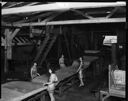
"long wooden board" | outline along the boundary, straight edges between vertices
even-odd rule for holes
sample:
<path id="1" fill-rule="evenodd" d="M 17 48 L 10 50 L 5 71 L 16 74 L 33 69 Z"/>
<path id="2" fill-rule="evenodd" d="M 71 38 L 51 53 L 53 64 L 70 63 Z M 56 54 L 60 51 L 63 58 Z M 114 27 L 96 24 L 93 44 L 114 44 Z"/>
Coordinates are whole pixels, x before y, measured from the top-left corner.
<path id="1" fill-rule="evenodd" d="M 31 82 L 23 81 L 14 81 L 3 84 L 2 83 L 1 95 L 2 99 L 1 97 L 0 101 L 20 101 L 29 97 L 38 93 L 47 89 L 47 87 L 42 85 L 44 84 L 43 83 L 47 82 L 48 78 L 46 75 L 42 75 Z M 76 67 L 71 66 L 63 69 L 59 69 L 61 70 L 56 71 L 56 75 L 58 76 L 59 82 L 60 82 L 69 77 L 77 73 L 78 72 L 76 72 L 78 68 Z M 91 62 L 97 59 L 97 57 L 88 56 L 84 57 L 85 61 L 84 62 L 85 66 L 84 67 L 85 69 L 88 68 Z"/>

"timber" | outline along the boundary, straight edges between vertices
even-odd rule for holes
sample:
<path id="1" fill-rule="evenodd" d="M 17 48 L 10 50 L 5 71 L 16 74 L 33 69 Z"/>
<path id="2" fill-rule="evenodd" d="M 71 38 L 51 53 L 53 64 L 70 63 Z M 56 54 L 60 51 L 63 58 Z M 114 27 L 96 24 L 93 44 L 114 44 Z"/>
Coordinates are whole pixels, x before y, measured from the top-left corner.
<path id="1" fill-rule="evenodd" d="M 52 11 L 63 10 L 67 10 L 72 8 L 76 9 L 89 8 L 94 8 L 109 7 L 124 6 L 126 6 L 126 3 L 124 2 L 108 3 L 77 3 L 79 2 L 69 3 L 71 2 L 66 3 L 62 2 L 64 3 L 58 3 L 48 4 L 38 5 L 32 6 L 18 7 L 14 8 L 2 9 L 2 15 L 14 14 L 21 13 L 28 13 L 30 12 L 43 11 L 41 12 L 46 11 Z"/>
<path id="2" fill-rule="evenodd" d="M 30 22 L 32 23 L 27 23 L 13 24 L 6 24 L 6 26 L 13 26 L 11 25 L 16 26 L 39 26 L 54 25 L 64 25 L 68 24 L 66 25 L 73 24 L 84 24 L 99 23 L 113 23 L 126 22 L 126 18 L 125 17 L 123 18 L 97 18 L 89 19 L 75 20 L 71 20 L 61 21 L 57 21 L 43 22 L 38 22 L 34 23 Z"/>
<path id="3" fill-rule="evenodd" d="M 22 20 L 15 23 L 22 23 L 35 20 L 41 18 L 41 17 L 45 17 L 50 15 L 54 13 L 52 12 L 46 12 L 48 13 L 44 13 L 31 18 L 32 19 Z"/>
<path id="4" fill-rule="evenodd" d="M 20 28 L 18 28 L 16 29 L 15 30 L 10 36 L 12 40 L 20 30 Z"/>
<path id="5" fill-rule="evenodd" d="M 111 13 L 107 15 L 107 18 L 110 18 L 119 8 L 120 7 L 115 7 L 111 12 Z"/>

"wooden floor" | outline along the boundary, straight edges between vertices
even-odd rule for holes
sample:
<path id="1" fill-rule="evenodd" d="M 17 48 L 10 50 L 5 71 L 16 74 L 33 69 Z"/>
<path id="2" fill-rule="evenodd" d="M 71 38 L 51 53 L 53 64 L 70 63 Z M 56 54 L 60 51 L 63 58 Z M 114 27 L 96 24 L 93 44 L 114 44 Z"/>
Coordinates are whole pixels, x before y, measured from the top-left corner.
<path id="1" fill-rule="evenodd" d="M 56 99 L 56 101 L 100 101 L 98 100 L 98 96 L 96 97 L 97 96 L 93 96 L 95 95 L 90 92 L 90 88 L 88 86 L 90 85 L 86 85 L 86 83 L 84 87 L 79 87 L 79 84 L 78 83 L 71 88 L 64 92 L 64 93 L 62 97 L 60 97 L 57 95 L 55 95 Z"/>
<path id="2" fill-rule="evenodd" d="M 56 101 L 100 101 L 99 96 L 99 92 L 95 93 L 96 94 L 92 93 L 92 89 L 96 88 L 97 82 L 98 81 L 93 80 L 93 83 L 92 80 L 88 80 L 86 81 L 85 82 L 85 86 L 83 87 L 79 87 L 79 82 L 76 84 L 75 84 L 70 88 L 66 91 L 64 93 L 61 97 L 56 94 L 55 95 Z M 107 101 L 124 101 L 126 100 L 119 98 L 115 97 L 111 97 L 106 100 Z"/>

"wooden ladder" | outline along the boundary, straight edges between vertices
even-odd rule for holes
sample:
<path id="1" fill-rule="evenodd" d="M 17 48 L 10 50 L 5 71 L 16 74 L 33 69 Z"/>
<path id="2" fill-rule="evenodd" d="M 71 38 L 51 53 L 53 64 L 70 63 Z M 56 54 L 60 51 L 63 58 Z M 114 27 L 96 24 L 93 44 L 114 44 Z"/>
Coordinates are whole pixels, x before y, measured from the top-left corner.
<path id="1" fill-rule="evenodd" d="M 44 49 L 44 53 L 43 51 L 42 58 L 40 64 L 41 66 L 43 62 L 46 58 L 46 57 L 48 54 L 54 43 L 55 42 L 58 35 L 59 34 L 56 34 L 51 36 L 50 37 L 47 44 L 46 43 L 46 47 Z M 52 32 L 52 34 L 53 34 L 53 33 Z"/>
<path id="2" fill-rule="evenodd" d="M 45 47 L 49 39 L 49 36 L 46 36 L 42 44 L 41 45 L 39 50 L 34 60 L 34 61 L 38 61 L 41 55 L 41 54 Z"/>
<path id="3" fill-rule="evenodd" d="M 52 47 L 54 42 L 55 42 L 56 38 L 57 38 L 58 34 L 51 33 L 51 34 L 46 36 L 39 50 L 39 51 L 36 56 L 34 60 L 35 61 L 39 62 L 38 63 L 38 65 L 42 65 L 43 62 L 48 54 L 48 53 Z"/>

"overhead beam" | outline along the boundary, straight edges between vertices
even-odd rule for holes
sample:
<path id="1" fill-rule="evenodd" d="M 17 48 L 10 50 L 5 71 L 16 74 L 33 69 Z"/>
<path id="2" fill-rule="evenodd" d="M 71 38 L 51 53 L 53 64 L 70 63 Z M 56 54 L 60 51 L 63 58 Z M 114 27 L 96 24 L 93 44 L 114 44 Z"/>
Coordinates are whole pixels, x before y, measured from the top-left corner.
<path id="1" fill-rule="evenodd" d="M 87 13 L 85 13 L 85 16 L 90 19 L 95 18 L 91 16 Z"/>
<path id="2" fill-rule="evenodd" d="M 2 5 L 3 6 L 8 2 L 0 2 Z"/>
<path id="3" fill-rule="evenodd" d="M 40 2 L 33 2 L 31 3 L 30 3 L 26 5 L 23 6 L 31 6 L 36 4 Z"/>
<path id="4" fill-rule="evenodd" d="M 19 28 L 15 29 L 15 30 L 10 36 L 11 39 L 13 39 L 20 30 L 20 28 Z"/>
<path id="5" fill-rule="evenodd" d="M 41 22 L 47 22 L 54 19 L 55 18 L 65 12 L 69 10 L 65 10 L 63 11 L 55 13 L 57 14 L 52 15 Z"/>
<path id="6" fill-rule="evenodd" d="M 42 17 L 45 17 L 50 15 L 54 13 L 52 12 L 46 12 L 48 13 L 44 13 L 31 18 L 26 20 L 22 20 L 15 23 L 23 23 L 24 22 L 33 21 Z"/>
<path id="7" fill-rule="evenodd" d="M 110 18 L 119 8 L 120 7 L 115 7 L 111 12 L 111 13 L 106 16 L 106 18 Z"/>
<path id="8" fill-rule="evenodd" d="M 70 9 L 71 11 L 76 12 L 76 13 L 81 15 L 86 18 L 91 19 L 89 18 L 94 18 L 86 15 L 81 11 L 74 9 Z"/>
<path id="9" fill-rule="evenodd" d="M 7 8 L 15 6 L 24 2 L 12 2 L 12 4 L 9 4 L 11 5 L 7 7 Z"/>
<path id="10" fill-rule="evenodd" d="M 100 2 L 96 3 L 97 2 L 93 3 L 95 2 L 90 3 L 86 2 L 71 2 L 73 3 L 69 2 L 56 2 L 58 3 L 46 4 L 32 6 L 20 7 L 13 8 L 3 9 L 2 10 L 2 15 L 12 14 L 23 13 L 34 12 L 39 11 L 43 11 L 41 12 L 46 11 L 52 11 L 61 10 L 65 10 L 73 8 L 75 9 L 90 8 L 94 8 L 109 7 L 124 6 L 126 6 L 126 2 L 110 2 L 104 3 Z"/>
<path id="11" fill-rule="evenodd" d="M 122 22 L 126 22 L 126 18 L 125 17 L 123 18 L 98 18 L 88 19 L 76 20 L 72 20 L 60 21 L 56 21 L 44 22 L 30 23 L 13 24 L 13 26 L 38 26 L 53 25 L 58 25 L 73 24 L 84 24 L 99 23 L 111 23 Z M 12 26 L 12 24 L 5 24 L 8 26 Z"/>

